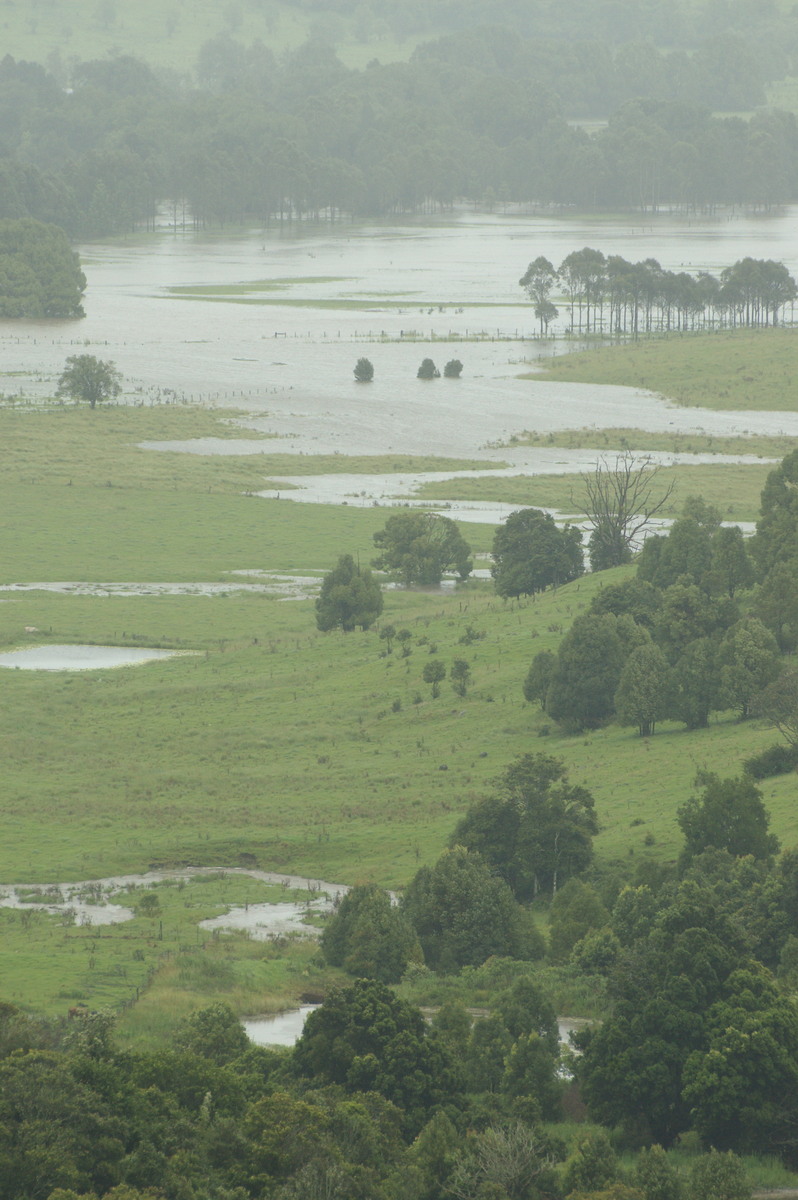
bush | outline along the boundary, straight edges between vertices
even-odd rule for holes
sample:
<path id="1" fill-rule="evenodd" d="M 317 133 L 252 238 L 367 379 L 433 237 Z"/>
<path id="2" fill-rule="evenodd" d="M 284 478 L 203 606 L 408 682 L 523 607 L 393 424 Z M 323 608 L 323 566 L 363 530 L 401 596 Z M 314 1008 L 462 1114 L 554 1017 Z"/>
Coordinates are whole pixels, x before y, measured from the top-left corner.
<path id="1" fill-rule="evenodd" d="M 354 371 L 354 376 L 356 381 L 361 382 L 368 382 L 372 381 L 374 374 L 374 367 L 370 360 L 364 357 L 358 358 Z"/>
<path id="2" fill-rule="evenodd" d="M 431 358 L 425 358 L 422 362 L 417 373 L 417 378 L 422 379 L 429 379 L 440 378 L 440 373 Z"/>
<path id="3" fill-rule="evenodd" d="M 760 780 L 773 776 L 789 773 L 798 768 L 798 745 L 776 744 L 755 755 L 743 761 L 744 771 L 755 780 Z"/>
<path id="4" fill-rule="evenodd" d="M 447 361 L 443 373 L 445 378 L 459 378 L 463 369 L 462 361 L 455 359 Z"/>

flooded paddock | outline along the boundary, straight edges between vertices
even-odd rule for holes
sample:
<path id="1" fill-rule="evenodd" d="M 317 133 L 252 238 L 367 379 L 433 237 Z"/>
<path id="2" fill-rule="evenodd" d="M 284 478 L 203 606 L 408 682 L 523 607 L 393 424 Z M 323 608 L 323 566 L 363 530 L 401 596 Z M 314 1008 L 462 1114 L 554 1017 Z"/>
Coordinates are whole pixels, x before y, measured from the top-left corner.
<path id="1" fill-rule="evenodd" d="M 0 667 L 53 672 L 60 671 L 82 671 L 133 666 L 174 657 L 187 652 L 141 647 L 123 647 L 69 644 L 49 644 L 18 649 L 0 654 Z"/>

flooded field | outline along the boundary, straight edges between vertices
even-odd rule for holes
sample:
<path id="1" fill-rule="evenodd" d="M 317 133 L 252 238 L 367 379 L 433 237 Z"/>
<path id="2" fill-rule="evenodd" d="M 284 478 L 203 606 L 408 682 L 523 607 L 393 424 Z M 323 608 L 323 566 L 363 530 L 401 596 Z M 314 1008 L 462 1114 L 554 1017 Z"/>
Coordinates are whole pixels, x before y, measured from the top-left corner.
<path id="1" fill-rule="evenodd" d="M 184 652 L 142 647 L 124 647 L 66 644 L 61 645 L 51 644 L 19 649 L 0 654 L 0 667 L 28 670 L 59 671 L 81 671 L 132 666 L 173 657 Z"/>

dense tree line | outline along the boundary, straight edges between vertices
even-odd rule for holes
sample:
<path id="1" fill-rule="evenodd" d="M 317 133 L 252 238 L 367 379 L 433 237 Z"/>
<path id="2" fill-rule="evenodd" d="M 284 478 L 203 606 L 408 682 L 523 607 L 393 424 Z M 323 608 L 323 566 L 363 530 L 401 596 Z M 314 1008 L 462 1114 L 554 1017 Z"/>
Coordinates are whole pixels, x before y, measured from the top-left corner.
<path id="1" fill-rule="evenodd" d="M 419 46 L 410 62 L 347 70 L 326 43 L 315 40 L 278 59 L 261 43 L 244 46 L 223 34 L 205 45 L 197 62 L 196 83 L 155 72 L 132 58 L 80 63 L 59 79 L 40 66 L 7 58 L 0 63 L 0 216 L 56 222 L 74 236 L 108 236 L 151 221 L 159 204 L 172 203 L 175 221 L 260 222 L 321 214 L 386 215 L 446 208 L 456 199 L 509 200 L 539 204 L 634 207 L 780 204 L 798 196 L 798 127 L 788 113 L 759 111 L 750 119 L 710 116 L 712 109 L 745 109 L 763 103 L 763 81 L 785 74 L 784 40 L 767 54 L 755 38 L 719 33 L 688 54 L 646 46 L 529 35 L 493 25 L 464 31 Z M 587 134 L 569 116 L 609 116 L 607 127 Z"/>
<path id="2" fill-rule="evenodd" d="M 557 269 L 544 257 L 538 257 L 519 280 L 534 304 L 542 334 L 559 312 L 551 300 L 554 287 L 565 296 L 572 330 L 630 335 L 719 327 L 755 327 L 777 325 L 786 308 L 791 316 L 798 289 L 784 263 L 747 257 L 722 270 L 718 278 L 705 271 L 697 274 L 664 270 L 654 258 L 633 264 L 617 255 L 606 257 L 601 251 L 587 247 L 569 254 Z"/>

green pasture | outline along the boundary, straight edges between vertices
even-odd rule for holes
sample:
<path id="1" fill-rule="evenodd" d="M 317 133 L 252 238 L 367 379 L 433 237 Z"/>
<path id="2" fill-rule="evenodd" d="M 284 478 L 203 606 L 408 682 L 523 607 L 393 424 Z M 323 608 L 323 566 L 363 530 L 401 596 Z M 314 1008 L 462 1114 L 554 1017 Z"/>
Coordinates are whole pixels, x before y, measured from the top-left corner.
<path id="1" fill-rule="evenodd" d="M 778 327 L 764 330 L 671 335 L 611 346 L 545 360 L 537 371 L 525 377 L 537 380 L 587 382 L 635 387 L 659 393 L 683 406 L 725 410 L 761 410 L 791 412 L 798 410 L 798 372 L 795 355 L 795 335 L 792 329 Z"/>
<path id="2" fill-rule="evenodd" d="M 601 827 L 596 846 L 599 864 L 631 872 L 646 860 L 674 860 L 680 843 L 675 814 L 699 768 L 734 775 L 744 757 L 776 740 L 772 731 L 724 715 L 694 734 L 667 723 L 646 741 L 617 726 L 569 739 L 522 697 L 521 684 L 533 654 L 554 647 L 594 592 L 622 574 L 590 577 L 530 601 L 502 603 L 487 582 L 471 582 L 455 590 L 388 590 L 381 624 L 411 631 L 407 655 L 372 632 L 322 635 L 316 630 L 312 598 L 284 601 L 258 594 L 102 596 L 0 591 L 0 647 L 67 642 L 164 646 L 194 653 L 139 667 L 81 673 L 0 670 L 3 789 L 0 879 L 46 884 L 163 866 L 254 866 L 350 883 L 367 878 L 398 889 L 445 847 L 458 818 L 518 754 L 539 750 L 564 758 L 574 779 L 594 791 Z M 222 412 L 166 405 L 150 408 L 0 410 L 0 559 L 4 584 L 53 581 L 219 581 L 238 568 L 320 575 L 343 553 L 373 556 L 372 536 L 387 516 L 379 507 L 301 505 L 247 496 L 265 462 L 298 474 L 293 456 L 267 454 L 231 459 L 141 450 L 139 442 L 239 433 Z M 142 996 L 124 1015 L 121 1037 L 156 1040 L 190 1009 L 220 995 L 242 1014 L 285 1004 L 322 983 L 313 946 L 276 948 L 225 935 L 198 948 L 196 922 L 232 895 L 201 891 L 207 907 L 186 905 L 192 891 L 163 890 L 164 942 L 149 918 L 104 930 L 69 926 L 32 908 L 30 918 L 0 910 L 5 998 L 55 1012 L 79 1001 L 119 1007 Z M 468 660 L 472 682 L 462 698 L 446 683 L 435 701 L 421 675 L 431 654 Z M 793 777 L 765 785 L 775 830 L 787 846 L 798 841 Z M 712 472 L 726 472 L 740 507 L 741 471 L 711 464 L 684 486 L 718 502 Z M 301 456 L 306 470 L 375 470 L 374 460 L 318 459 Z M 543 478 L 538 502 L 555 508 L 574 480 Z M 468 524 L 465 534 L 478 553 L 490 549 L 493 527 Z M 376 469 L 419 469 L 421 461 L 384 456 Z"/>
<path id="3" fill-rule="evenodd" d="M 398 41 L 383 24 L 367 36 L 353 23 L 330 18 L 326 21 L 275 0 L 267 6 L 250 3 L 224 5 L 215 0 L 173 0 L 165 6 L 154 0 L 137 0 L 133 5 L 110 0 L 58 0 L 45 4 L 35 0 L 29 4 L 4 4 L 1 24 L 4 50 L 16 58 L 48 64 L 55 54 L 67 63 L 70 59 L 88 60 L 122 53 L 135 55 L 155 66 L 183 73 L 193 71 L 199 51 L 206 41 L 224 33 L 247 45 L 259 39 L 277 55 L 298 47 L 315 32 L 336 45 L 341 58 L 350 67 L 362 68 L 375 57 L 384 62 L 407 60 L 421 37 Z"/>
<path id="4" fill-rule="evenodd" d="M 585 427 L 544 433 L 526 430 L 510 437 L 509 441 L 495 444 L 496 449 L 521 446 L 554 447 L 569 449 L 593 449 L 599 453 L 648 452 L 666 452 L 684 454 L 711 454 L 755 456 L 779 460 L 793 451 L 798 443 L 798 439 L 784 435 L 771 436 L 752 434 L 724 436 L 701 433 L 685 433 L 665 431 L 651 431 L 627 427 L 593 428 Z"/>
<path id="5" fill-rule="evenodd" d="M 727 465 L 711 463 L 699 465 L 682 465 L 662 468 L 655 478 L 652 493 L 660 496 L 672 482 L 675 488 L 660 515 L 664 517 L 676 517 L 689 495 L 700 495 L 718 508 L 725 520 L 750 522 L 757 519 L 762 489 L 773 464 Z M 429 500 L 500 502 L 520 507 L 535 506 L 550 508 L 575 517 L 584 516 L 584 484 L 579 475 L 571 473 L 562 475 L 468 478 L 425 482 L 418 488 L 417 496 Z"/>

